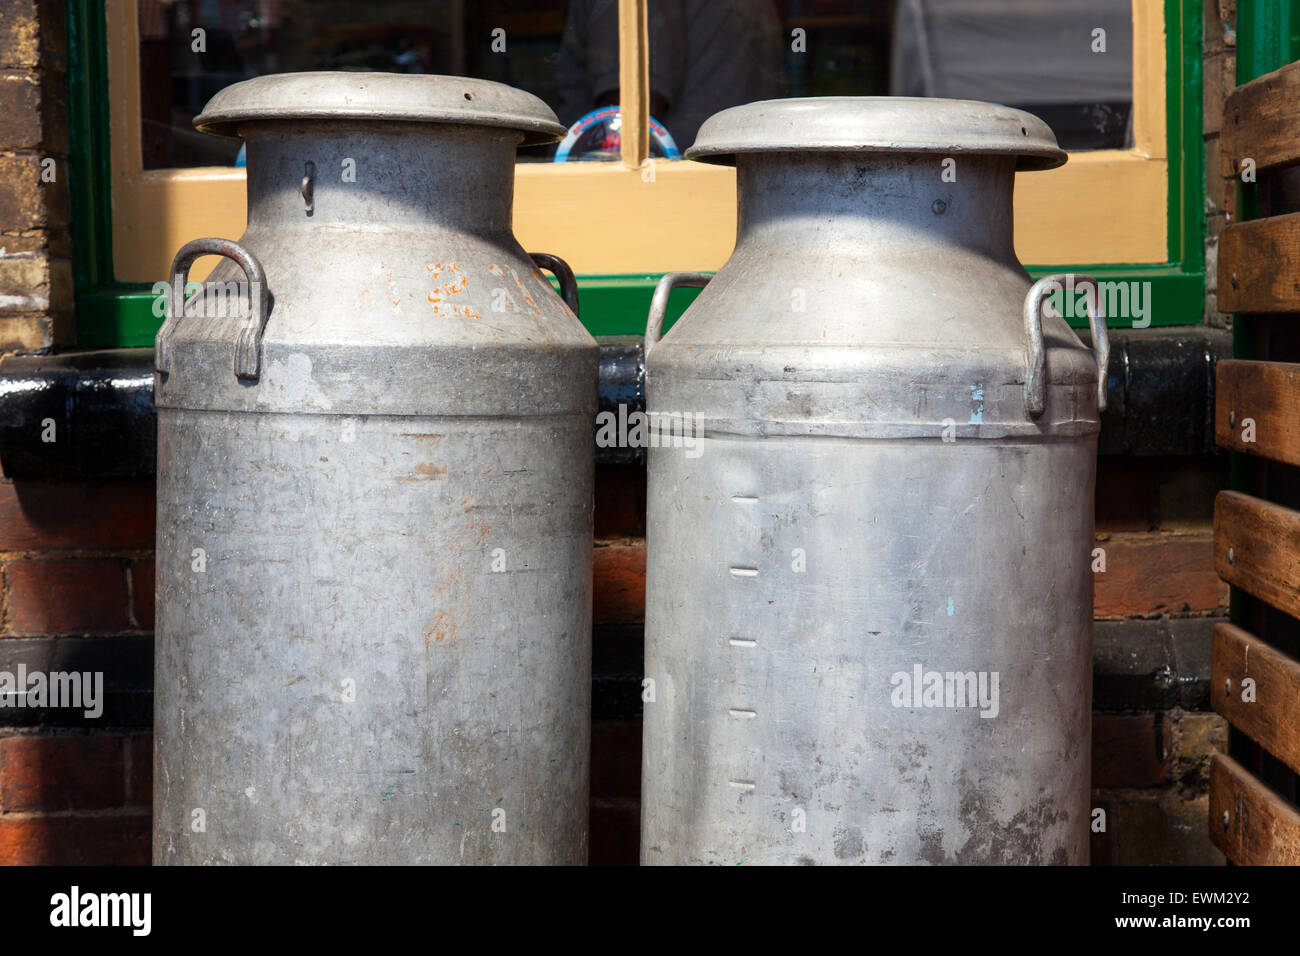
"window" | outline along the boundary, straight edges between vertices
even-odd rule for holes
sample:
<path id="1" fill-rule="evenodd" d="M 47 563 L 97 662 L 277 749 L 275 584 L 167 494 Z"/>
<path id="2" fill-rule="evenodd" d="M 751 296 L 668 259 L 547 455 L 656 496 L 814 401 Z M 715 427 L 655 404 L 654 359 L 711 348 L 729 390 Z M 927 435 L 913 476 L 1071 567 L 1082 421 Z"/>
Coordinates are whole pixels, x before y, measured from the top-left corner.
<path id="1" fill-rule="evenodd" d="M 77 188 L 103 234 L 79 244 L 98 251 L 98 273 L 79 272 L 78 322 L 82 345 L 150 345 L 157 324 L 147 286 L 162 277 L 180 245 L 200 235 L 240 236 L 245 222 L 245 178 L 226 145 L 189 129 L 190 114 L 217 84 L 275 67 L 382 66 L 473 73 L 527 88 L 559 108 L 566 121 L 582 106 L 610 102 L 614 62 L 632 86 L 613 91 L 631 117 L 657 109 L 690 140 L 694 136 L 672 108 L 683 103 L 681 88 L 656 93 L 654 76 L 687 83 L 684 45 L 662 44 L 656 61 L 654 14 L 644 35 L 617 14 L 645 6 L 643 0 L 300 0 L 70 0 L 73 36 L 90 68 L 102 57 L 102 80 L 90 73 L 74 92 L 75 148 L 86 152 Z M 1026 43 L 1044 48 L 1015 64 L 1024 106 L 1059 110 L 1062 138 L 1082 149 L 1061 169 L 1017 177 L 1016 244 L 1020 258 L 1038 272 L 1081 267 L 1101 277 L 1147 278 L 1153 282 L 1155 325 L 1199 321 L 1202 305 L 1199 5 L 1156 0 L 707 0 L 713 11 L 758 2 L 771 14 L 749 48 L 776 42 L 775 95 L 862 94 L 900 89 L 953 96 L 960 87 L 993 91 L 997 71 L 977 67 L 981 27 L 961 12 L 964 7 L 1037 9 L 1045 18 Z M 723 167 L 659 160 L 637 169 L 626 163 L 551 163 L 544 156 L 522 157 L 517 168 L 515 230 L 526 249 L 562 255 L 580 276 L 584 321 L 594 333 L 640 333 L 655 278 L 664 271 L 717 269 L 730 253 L 735 233 L 734 171 Z M 1034 79 L 1031 60 L 1044 70 L 1057 58 L 1050 41 L 1060 21 L 1086 28 L 1091 18 L 1107 25 L 1108 68 L 1051 91 Z M 212 25 L 207 50 L 220 56 L 192 63 L 184 40 L 196 17 Z M 586 80 L 575 100 L 566 104 L 561 61 L 567 43 Z M 902 70 L 899 50 L 925 43 L 929 73 Z M 580 35 L 575 18 L 585 9 L 602 24 Z M 689 0 L 652 0 L 651 9 L 687 8 Z M 497 29 L 505 29 L 505 52 L 491 50 Z M 1060 11 L 1081 6 L 1094 12 L 1072 20 Z M 108 116 L 107 131 L 96 133 L 97 110 Z M 638 133 L 624 134 L 625 160 Z M 392 22 L 422 24 L 393 31 Z"/>
<path id="2" fill-rule="evenodd" d="M 381 0 L 241 0 L 138 0 L 139 70 L 143 169 L 235 165 L 240 144 L 196 132 L 191 122 L 215 93 L 234 82 L 269 73 L 334 70 L 464 75 L 489 79 L 531 91 L 560 114 L 568 107 L 562 88 L 574 70 L 563 46 L 567 0 Z M 615 31 L 612 56 L 617 67 L 617 35 Z M 548 159 L 544 154 L 533 154 L 524 159 Z"/>
<path id="3" fill-rule="evenodd" d="M 893 41 L 890 91 L 893 95 L 932 96 L 992 101 L 1023 109 L 1043 118 L 1056 133 L 1059 145 L 1068 150 L 1132 148 L 1133 0 L 901 0 Z"/>

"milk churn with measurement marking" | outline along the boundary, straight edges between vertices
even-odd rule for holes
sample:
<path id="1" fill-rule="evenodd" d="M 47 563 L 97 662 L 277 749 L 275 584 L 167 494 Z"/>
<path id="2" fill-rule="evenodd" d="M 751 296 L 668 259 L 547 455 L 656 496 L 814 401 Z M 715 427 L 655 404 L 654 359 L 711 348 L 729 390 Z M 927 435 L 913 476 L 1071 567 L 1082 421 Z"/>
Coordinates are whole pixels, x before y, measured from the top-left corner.
<path id="1" fill-rule="evenodd" d="M 247 144 L 248 226 L 241 240 L 200 239 L 182 247 L 172 268 L 169 315 L 157 339 L 158 485 L 154 861 L 190 864 L 581 864 L 587 855 L 592 495 L 597 347 L 577 319 L 574 276 L 558 258 L 525 253 L 511 233 L 515 147 L 558 139 L 564 130 L 540 99 L 500 84 L 456 77 L 323 73 L 272 75 L 233 85 L 215 96 L 195 122 L 200 131 L 242 136 Z M 181 305 L 189 268 L 205 254 L 223 257 L 196 294 Z M 556 273 L 569 306 L 556 295 L 538 267 Z"/>
<path id="2" fill-rule="evenodd" d="M 649 458 L 642 862 L 673 864 L 1079 864 L 1088 861 L 1093 492 L 1107 345 L 1095 284 L 1084 276 L 1031 281 L 1013 249 L 1012 194 L 1016 171 L 1050 169 L 1066 160 L 1048 126 L 1030 114 L 996 105 L 928 99 L 831 97 L 754 103 L 723 111 L 704 124 L 689 157 L 736 167 L 739 210 L 736 249 L 717 275 L 670 274 L 657 289 L 647 334 L 648 409 L 661 434 Z M 677 285 L 705 286 L 676 326 L 658 340 L 668 293 Z M 1094 348 L 1085 348 L 1060 313 L 1089 306 Z"/>

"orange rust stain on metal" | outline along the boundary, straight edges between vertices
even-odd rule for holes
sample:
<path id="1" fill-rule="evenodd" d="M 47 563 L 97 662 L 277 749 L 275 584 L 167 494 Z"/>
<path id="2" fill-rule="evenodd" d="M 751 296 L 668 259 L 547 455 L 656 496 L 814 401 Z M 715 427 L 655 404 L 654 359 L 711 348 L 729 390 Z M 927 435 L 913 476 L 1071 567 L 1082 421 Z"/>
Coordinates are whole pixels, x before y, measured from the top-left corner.
<path id="1" fill-rule="evenodd" d="M 380 259 L 379 266 L 382 271 L 386 290 L 390 303 L 397 309 L 400 305 L 400 297 L 396 290 L 396 285 L 391 268 L 387 266 L 386 262 Z M 363 287 L 363 292 L 368 294 L 370 291 L 370 284 L 368 280 Z"/>
<path id="2" fill-rule="evenodd" d="M 468 307 L 448 304 L 444 300 L 465 291 L 470 280 L 455 262 L 445 264 L 440 262 L 431 264 L 426 267 L 433 288 L 427 294 L 427 299 L 433 307 L 434 315 L 470 318 L 479 318 L 477 314 Z"/>
<path id="3" fill-rule="evenodd" d="M 425 634 L 425 647 L 428 651 L 430 643 L 430 637 L 436 643 L 440 644 L 455 645 L 455 633 L 451 628 L 446 612 L 439 612 L 432 626 Z"/>
<path id="4" fill-rule="evenodd" d="M 401 433 L 399 437 L 404 437 L 413 439 L 419 441 L 427 441 L 436 445 L 441 443 L 445 436 L 441 434 L 417 433 Z"/>
<path id="5" fill-rule="evenodd" d="M 493 264 L 488 267 L 491 273 L 502 278 L 512 279 L 519 290 L 524 300 L 532 309 L 537 316 L 542 314 L 535 301 L 527 292 L 521 278 L 515 275 L 510 267 Z M 534 268 L 530 270 L 533 276 L 540 281 L 545 282 L 539 271 Z M 510 303 L 511 308 L 516 308 L 513 299 Z"/>

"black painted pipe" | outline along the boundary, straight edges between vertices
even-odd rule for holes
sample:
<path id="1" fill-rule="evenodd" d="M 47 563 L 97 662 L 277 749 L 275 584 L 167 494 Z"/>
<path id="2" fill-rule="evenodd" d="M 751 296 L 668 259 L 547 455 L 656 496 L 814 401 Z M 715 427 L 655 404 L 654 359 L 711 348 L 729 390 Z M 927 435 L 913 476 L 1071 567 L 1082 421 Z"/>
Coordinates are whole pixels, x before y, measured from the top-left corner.
<path id="1" fill-rule="evenodd" d="M 156 421 L 153 394 L 153 349 L 142 348 L 68 353 L 44 356 L 9 356 L 0 361 L 0 467 L 10 479 L 53 478 L 130 477 L 154 475 L 156 460 Z"/>
<path id="2" fill-rule="evenodd" d="M 1215 386 L 1215 367 L 1219 358 L 1231 358 L 1231 333 L 1203 326 L 1112 332 L 1108 382 L 1108 409 L 1102 414 L 1098 454 L 1105 456 L 1157 457 L 1213 454 L 1216 450 L 1213 425 Z M 1085 332 L 1080 335 L 1086 343 L 1091 337 Z"/>
<path id="3" fill-rule="evenodd" d="M 0 361 L 0 465 L 8 478 L 79 478 L 148 476 L 154 474 L 156 450 L 152 349 L 125 349 L 43 356 L 10 356 Z M 1099 453 L 1108 456 L 1158 457 L 1213 454 L 1214 366 L 1218 359 L 1231 355 L 1231 335 L 1226 332 L 1201 326 L 1171 329 L 1112 332 L 1109 371 L 1109 409 L 1103 414 Z M 645 371 L 642 342 L 636 337 L 602 340 L 599 370 L 599 412 L 617 415 L 621 404 L 631 412 L 645 410 Z M 602 464 L 644 464 L 644 449 L 596 447 L 596 461 Z"/>

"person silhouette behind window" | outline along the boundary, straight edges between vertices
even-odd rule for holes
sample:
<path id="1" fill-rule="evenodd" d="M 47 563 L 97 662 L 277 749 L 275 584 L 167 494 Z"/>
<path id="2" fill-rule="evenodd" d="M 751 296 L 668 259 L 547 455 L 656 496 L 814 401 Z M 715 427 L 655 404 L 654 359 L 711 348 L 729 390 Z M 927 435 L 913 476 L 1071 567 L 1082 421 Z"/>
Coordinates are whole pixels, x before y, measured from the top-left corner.
<path id="1" fill-rule="evenodd" d="M 665 126 L 683 151 L 692 144 L 703 120 L 723 109 L 751 101 L 775 98 L 780 92 L 782 61 L 781 26 L 773 0 L 651 0 L 648 13 L 650 65 L 651 115 Z M 570 126 L 593 109 L 619 103 L 618 0 L 571 0 L 557 66 L 561 121 Z"/>

